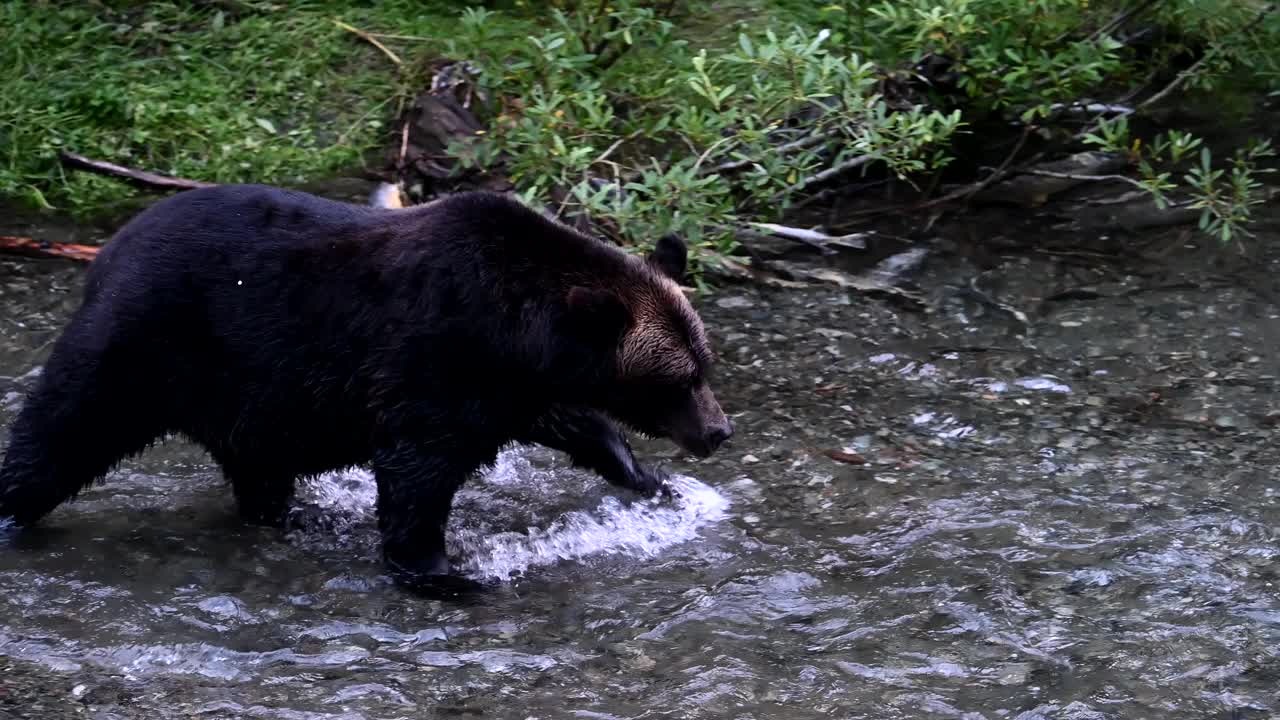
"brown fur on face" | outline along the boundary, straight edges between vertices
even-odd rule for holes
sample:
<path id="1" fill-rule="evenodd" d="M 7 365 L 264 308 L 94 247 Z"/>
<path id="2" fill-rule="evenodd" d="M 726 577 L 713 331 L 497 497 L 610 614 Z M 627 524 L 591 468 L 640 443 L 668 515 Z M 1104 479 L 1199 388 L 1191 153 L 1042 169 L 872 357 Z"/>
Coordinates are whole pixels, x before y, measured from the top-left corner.
<path id="1" fill-rule="evenodd" d="M 712 354 L 703 324 L 678 284 L 685 262 L 685 247 L 678 239 L 664 238 L 646 262 L 645 281 L 629 286 L 620 295 L 631 322 L 621 340 L 617 363 L 618 379 L 621 388 L 614 414 L 645 434 L 668 437 L 689 452 L 704 457 L 709 455 L 732 434 L 732 427 L 708 385 Z"/>
<path id="2" fill-rule="evenodd" d="M 694 383 L 704 377 L 711 365 L 711 352 L 702 323 L 677 284 L 665 278 L 656 278 L 654 284 L 628 298 L 634 323 L 623 338 L 619 358 L 619 373 L 624 378 L 660 377 L 666 379 Z"/>

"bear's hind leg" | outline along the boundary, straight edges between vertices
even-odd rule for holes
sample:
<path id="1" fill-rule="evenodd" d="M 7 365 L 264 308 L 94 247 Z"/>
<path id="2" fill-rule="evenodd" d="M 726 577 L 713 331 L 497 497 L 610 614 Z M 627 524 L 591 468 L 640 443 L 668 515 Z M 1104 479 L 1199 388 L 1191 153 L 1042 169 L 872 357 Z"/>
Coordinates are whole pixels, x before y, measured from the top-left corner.
<path id="1" fill-rule="evenodd" d="M 34 390 L 28 397 L 11 431 L 9 444 L 0 473 L 0 518 L 11 518 L 20 525 L 33 524 L 113 469 L 119 462 L 142 451 L 164 434 L 165 428 L 154 409 L 141 396 L 146 388 L 134 384 L 128 373 L 114 374 L 111 365 L 67 343 L 58 344 Z"/>
<path id="2" fill-rule="evenodd" d="M 649 497 L 659 492 L 669 496 L 670 490 L 664 473 L 639 463 L 621 430 L 595 410 L 556 406 L 540 416 L 528 430 L 520 435 L 517 440 L 541 445 L 567 453 L 574 465 L 596 472 L 612 485 Z"/>
<path id="3" fill-rule="evenodd" d="M 240 516 L 245 522 L 256 525 L 278 528 L 283 526 L 295 493 L 295 476 L 288 471 L 276 468 L 255 468 L 223 465 L 224 474 L 231 483 Z"/>

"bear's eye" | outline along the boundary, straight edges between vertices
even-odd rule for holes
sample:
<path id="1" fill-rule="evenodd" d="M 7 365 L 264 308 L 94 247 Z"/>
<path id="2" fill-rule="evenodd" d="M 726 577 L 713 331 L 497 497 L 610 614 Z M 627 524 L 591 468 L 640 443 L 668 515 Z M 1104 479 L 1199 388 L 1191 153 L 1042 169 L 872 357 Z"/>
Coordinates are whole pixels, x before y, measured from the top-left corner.
<path id="1" fill-rule="evenodd" d="M 673 397 L 682 397 L 693 390 L 694 384 L 693 378 L 669 377 L 654 377 L 646 384 L 654 394 L 669 395 Z"/>

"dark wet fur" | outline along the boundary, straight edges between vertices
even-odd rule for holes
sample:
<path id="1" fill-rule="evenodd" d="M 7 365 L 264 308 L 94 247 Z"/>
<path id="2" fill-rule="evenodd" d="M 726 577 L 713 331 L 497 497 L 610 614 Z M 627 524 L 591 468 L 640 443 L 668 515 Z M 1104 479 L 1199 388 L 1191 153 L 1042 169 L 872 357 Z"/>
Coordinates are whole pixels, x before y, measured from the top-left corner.
<path id="1" fill-rule="evenodd" d="M 615 380 L 619 336 L 617 307 L 571 309 L 565 300 L 573 286 L 608 295 L 611 288 L 654 282 L 658 266 L 571 231 L 506 197 L 480 193 L 455 196 L 434 205 L 394 212 L 328 201 L 310 195 L 260 186 L 226 186 L 180 193 L 149 208 L 120 231 L 90 267 L 83 302 L 58 340 L 14 426 L 0 476 L 0 516 L 31 525 L 120 463 L 171 432 L 202 444 L 219 463 L 247 520 L 278 526 L 293 495 L 296 477 L 370 463 L 377 479 L 379 521 L 388 568 L 408 588 L 450 571 L 444 552 L 444 531 L 454 494 L 466 477 L 513 441 L 535 442 L 564 451 L 614 484 L 651 495 L 665 484 L 657 473 L 639 464 L 615 424 L 592 408 Z"/>

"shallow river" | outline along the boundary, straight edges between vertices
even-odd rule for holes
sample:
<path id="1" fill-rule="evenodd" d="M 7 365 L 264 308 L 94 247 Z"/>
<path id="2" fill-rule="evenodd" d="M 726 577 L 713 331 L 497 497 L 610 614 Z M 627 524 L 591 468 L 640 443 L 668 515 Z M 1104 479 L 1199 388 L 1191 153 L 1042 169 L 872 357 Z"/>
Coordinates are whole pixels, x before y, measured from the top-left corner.
<path id="1" fill-rule="evenodd" d="M 371 518 L 372 483 L 359 469 L 309 481 L 299 501 L 307 529 L 285 533 L 241 526 L 215 468 L 201 451 L 175 440 L 151 450 L 49 517 L 43 531 L 0 541 L 0 710 L 33 717 L 382 718 L 1052 718 L 1256 718 L 1280 716 L 1280 488 L 1275 481 L 1276 307 L 1229 283 L 1210 288 L 1012 259 L 987 272 L 1001 279 L 1000 300 L 1029 313 L 1030 328 L 1008 312 L 960 293 L 926 314 L 878 298 L 832 290 L 727 290 L 702 303 L 722 364 L 716 387 L 738 433 L 715 458 L 694 464 L 663 443 L 637 444 L 679 474 L 684 497 L 672 505 L 633 501 L 546 451 L 516 447 L 460 494 L 451 530 L 452 549 L 474 576 L 502 581 L 472 605 L 426 601 L 398 591 L 381 573 Z M 0 428 L 7 429 L 55 333 L 78 298 L 82 268 L 59 262 L 3 262 L 0 271 Z M 922 288 L 974 272 L 955 258 L 926 267 Z M 1037 300 L 1083 284 L 1090 289 L 1043 305 Z"/>

